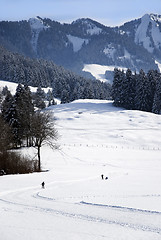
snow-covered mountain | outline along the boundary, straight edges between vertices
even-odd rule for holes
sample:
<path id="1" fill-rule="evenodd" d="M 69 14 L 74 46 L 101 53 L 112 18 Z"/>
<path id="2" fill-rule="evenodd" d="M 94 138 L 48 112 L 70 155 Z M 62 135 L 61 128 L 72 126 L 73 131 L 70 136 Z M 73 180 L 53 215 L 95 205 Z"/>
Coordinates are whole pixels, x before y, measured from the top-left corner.
<path id="1" fill-rule="evenodd" d="M 34 51 L 37 53 L 37 46 L 39 35 L 41 31 L 48 28 L 49 26 L 44 25 L 43 20 L 39 17 L 35 17 L 37 18 L 30 18 L 28 22 L 29 22 L 31 29 L 32 36 L 31 39 L 31 43 Z"/>
<path id="2" fill-rule="evenodd" d="M 144 47 L 149 53 L 153 54 L 153 55 L 156 59 L 160 61 L 161 59 L 161 15 L 151 14 L 145 14 L 142 18 L 126 23 L 122 26 L 120 27 L 121 31 L 126 32 L 134 41 L 137 44 Z"/>
<path id="3" fill-rule="evenodd" d="M 129 68 L 133 71 L 138 71 L 142 69 L 147 72 L 150 69 L 158 69 L 160 65 L 161 61 L 161 16 L 153 14 L 145 14 L 142 18 L 126 23 L 122 26 L 118 27 L 108 27 L 90 19 L 86 18 L 79 19 L 69 24 L 61 24 L 58 22 L 48 19 L 43 19 L 39 17 L 33 18 L 28 21 L 12 22 L 0 22 L 0 43 L 10 50 L 15 51 L 30 57 L 42 58 L 54 61 L 56 64 L 61 65 L 74 71 L 80 74 L 84 74 L 89 77 L 95 77 L 92 71 L 86 71 L 86 65 L 94 65 L 95 64 L 106 67 L 107 71 L 100 73 L 104 79 L 111 79 L 112 77 L 110 69 L 114 67 L 125 68 L 123 69 Z"/>

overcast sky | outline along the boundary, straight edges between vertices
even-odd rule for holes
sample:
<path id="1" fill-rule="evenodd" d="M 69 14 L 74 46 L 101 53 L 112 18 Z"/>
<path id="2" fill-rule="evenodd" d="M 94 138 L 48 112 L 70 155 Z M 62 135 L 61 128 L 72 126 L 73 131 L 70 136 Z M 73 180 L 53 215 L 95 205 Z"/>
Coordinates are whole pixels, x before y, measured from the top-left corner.
<path id="1" fill-rule="evenodd" d="M 152 13 L 161 14 L 161 0 L 0 0 L 0 21 L 5 20 L 23 20 L 28 19 L 32 17 L 38 16 L 43 17 L 50 18 L 57 21 L 64 22 L 70 22 L 79 18 L 87 17 L 100 22 L 108 26 L 114 26 L 119 25 L 129 20 L 132 20 L 140 17 L 147 13 Z"/>

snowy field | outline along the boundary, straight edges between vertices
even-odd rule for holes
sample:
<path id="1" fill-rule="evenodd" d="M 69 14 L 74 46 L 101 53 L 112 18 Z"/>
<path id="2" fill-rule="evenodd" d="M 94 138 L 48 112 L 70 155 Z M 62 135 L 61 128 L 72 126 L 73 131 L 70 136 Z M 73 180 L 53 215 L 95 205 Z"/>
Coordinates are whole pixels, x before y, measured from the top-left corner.
<path id="1" fill-rule="evenodd" d="M 44 170 L 48 168 L 48 172 L 20 175 L 0 176 L 0 240 L 42 240 L 46 239 L 51 240 L 127 240 L 161 240 L 161 116 L 139 111 L 130 111 L 113 107 L 111 101 L 83 100 L 79 100 L 72 103 L 53 106 L 49 108 L 53 113 L 56 120 L 56 127 L 59 131 L 60 139 L 59 137 L 60 150 L 54 152 L 47 147 L 42 148 L 42 165 Z M 23 153 L 34 156 L 34 151 L 31 148 Z M 101 174 L 108 176 L 108 180 L 101 180 Z M 45 189 L 41 188 L 41 181 L 45 181 Z"/>

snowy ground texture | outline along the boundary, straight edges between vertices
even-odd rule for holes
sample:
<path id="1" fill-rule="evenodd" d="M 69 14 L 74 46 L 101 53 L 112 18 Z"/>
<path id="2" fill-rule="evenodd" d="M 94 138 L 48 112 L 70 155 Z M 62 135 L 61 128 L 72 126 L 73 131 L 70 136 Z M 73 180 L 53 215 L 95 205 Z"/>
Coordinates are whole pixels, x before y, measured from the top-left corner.
<path id="1" fill-rule="evenodd" d="M 49 109 L 53 112 L 56 119 L 56 126 L 60 135 L 59 143 L 61 147 L 59 151 L 54 152 L 47 147 L 42 148 L 42 163 L 43 169 L 48 169 L 48 172 L 20 175 L 0 176 L 0 240 L 42 240 L 46 239 L 51 240 L 105 240 L 161 240 L 161 116 L 139 111 L 130 111 L 113 107 L 111 101 L 81 100 L 67 104 L 54 106 Z M 23 152 L 32 156 L 35 152 L 31 149 Z M 108 180 L 101 180 L 101 174 L 108 176 Z M 41 188 L 41 181 L 45 181 L 45 189 Z"/>

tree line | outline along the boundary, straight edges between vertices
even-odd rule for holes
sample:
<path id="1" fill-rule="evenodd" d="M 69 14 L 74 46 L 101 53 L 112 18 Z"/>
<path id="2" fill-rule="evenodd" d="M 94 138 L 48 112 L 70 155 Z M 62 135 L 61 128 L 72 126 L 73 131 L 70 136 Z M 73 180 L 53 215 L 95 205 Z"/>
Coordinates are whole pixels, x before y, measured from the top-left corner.
<path id="1" fill-rule="evenodd" d="M 18 84 L 15 94 L 13 96 L 10 92 L 5 86 L 1 94 L 1 99 L 0 128 L 1 133 L 0 142 L 0 169 L 2 169 L 8 173 L 20 173 L 36 171 L 41 171 L 41 163 L 40 150 L 43 144 L 47 144 L 53 148 L 57 148 L 56 142 L 58 134 L 55 128 L 54 123 L 53 117 L 48 111 L 41 112 L 42 104 L 37 104 L 44 100 L 39 100 L 35 98 L 36 93 L 33 95 L 27 85 L 23 86 L 20 84 Z M 28 159 L 24 159 L 15 153 L 17 152 L 12 150 L 23 147 L 32 147 L 31 146 L 37 149 L 37 161 L 32 161 Z M 39 93 L 41 89 L 38 88 L 37 92 Z"/>
<path id="2" fill-rule="evenodd" d="M 12 82 L 24 84 L 35 87 L 50 87 L 53 89 L 52 94 L 55 97 L 60 99 L 64 103 L 70 102 L 77 99 L 86 99 L 84 98 L 92 99 L 90 98 L 97 99 L 110 99 L 110 90 L 111 88 L 109 84 L 101 82 L 97 80 L 93 80 L 84 78 L 75 74 L 70 71 L 66 70 L 62 67 L 58 66 L 51 61 L 48 61 L 40 59 L 31 59 L 15 53 L 10 52 L 1 46 L 0 49 L 0 79 Z"/>
<path id="3" fill-rule="evenodd" d="M 150 70 L 147 74 L 141 69 L 139 73 L 134 73 L 129 69 L 128 68 L 126 72 L 120 70 L 116 68 L 114 71 L 114 76 L 111 95 L 112 95 L 112 99 L 114 100 L 114 105 L 119 107 L 123 107 L 127 109 L 136 110 L 138 110 L 150 112 L 157 114 L 159 114 L 161 110 L 161 74 L 156 70 Z"/>

